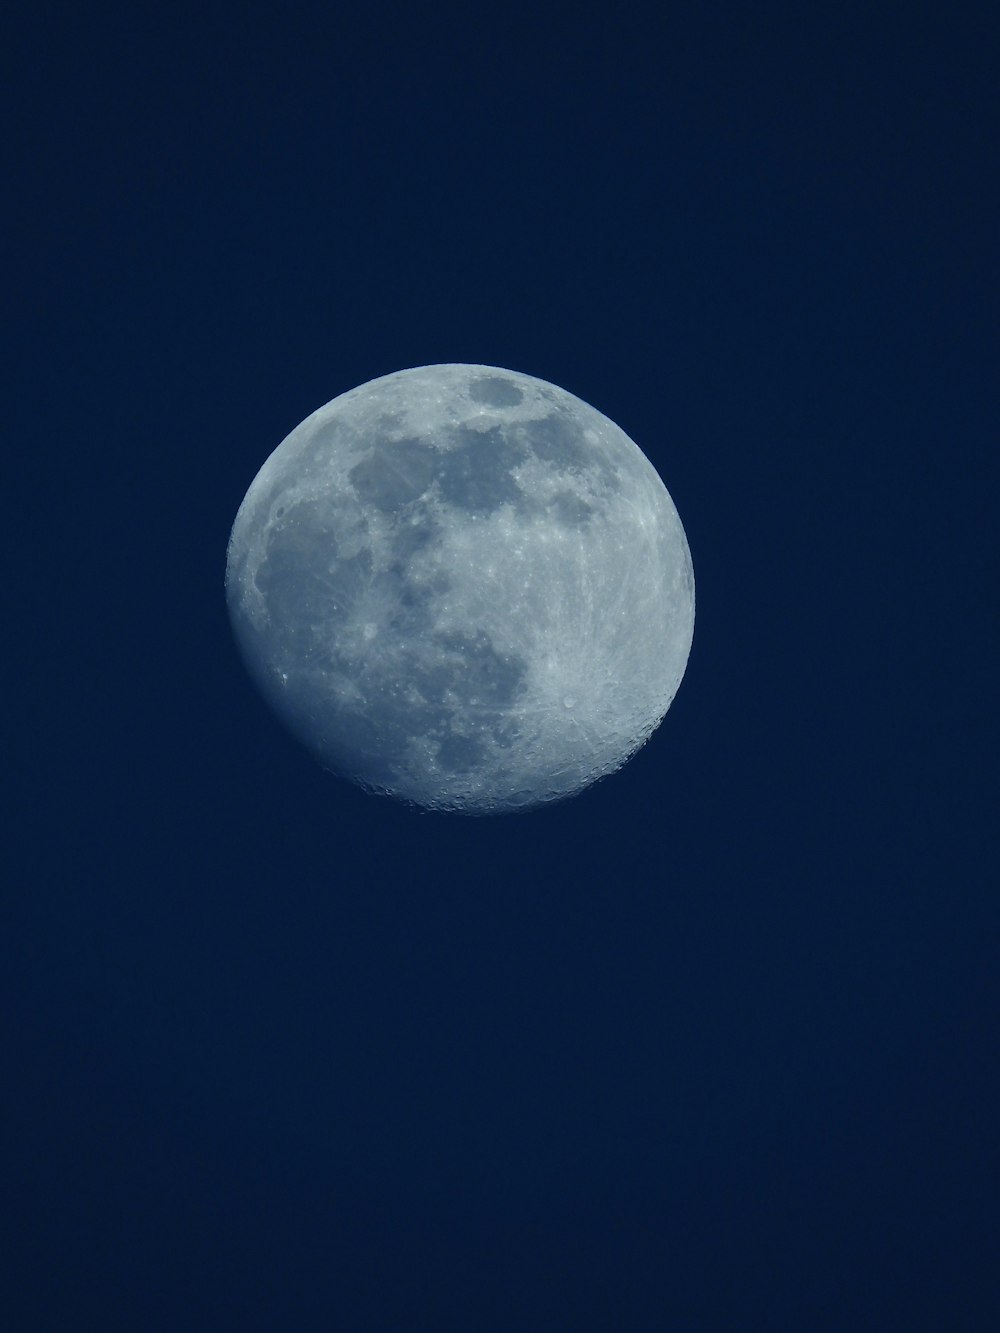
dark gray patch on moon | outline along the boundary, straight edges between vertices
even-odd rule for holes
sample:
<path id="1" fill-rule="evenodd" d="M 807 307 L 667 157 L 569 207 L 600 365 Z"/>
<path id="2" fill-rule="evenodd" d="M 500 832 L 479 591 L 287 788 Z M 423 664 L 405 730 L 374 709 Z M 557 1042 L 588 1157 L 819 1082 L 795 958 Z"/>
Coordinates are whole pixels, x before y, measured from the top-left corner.
<path id="1" fill-rule="evenodd" d="M 539 459 L 562 471 L 579 472 L 588 464 L 588 452 L 578 430 L 565 421 L 559 414 L 554 413 L 545 417 L 520 423 L 520 427 L 530 447 Z"/>
<path id="2" fill-rule="evenodd" d="M 589 471 L 599 476 L 601 489 L 611 495 L 620 489 L 620 482 L 616 471 L 608 462 L 603 451 L 588 441 L 581 433 L 579 423 L 557 411 L 545 417 L 518 423 L 518 435 L 540 460 L 555 470 L 576 475 Z"/>
<path id="3" fill-rule="evenodd" d="M 429 737 L 436 737 L 436 763 L 450 773 L 471 772 L 485 756 L 487 738 L 503 748 L 512 743 L 510 718 L 503 712 L 525 692 L 526 662 L 498 654 L 487 635 L 429 634 L 425 625 L 423 629 L 433 647 L 430 663 L 405 646 L 398 656 L 396 673 L 359 680 L 355 664 L 336 662 L 333 671 L 361 685 L 361 698 L 336 706 L 335 725 L 326 732 L 322 748 L 334 758 L 334 766 L 349 775 L 363 770 L 370 785 L 390 787 L 405 773 L 412 746 Z M 421 615 L 418 607 L 413 623 L 393 626 L 401 643 L 413 642 Z"/>
<path id="4" fill-rule="evenodd" d="M 527 668 L 522 660 L 499 654 L 485 632 L 470 636 L 454 633 L 434 636 L 444 649 L 451 666 L 445 687 L 461 704 L 486 707 L 506 706 L 514 702 L 523 692 Z"/>
<path id="5" fill-rule="evenodd" d="M 420 498 L 432 483 L 435 470 L 434 450 L 417 440 L 402 440 L 391 443 L 380 440 L 373 445 L 367 455 L 351 469 L 349 475 L 355 491 L 362 501 L 372 504 L 382 512 L 391 513 Z"/>
<path id="6" fill-rule="evenodd" d="M 469 387 L 469 395 L 472 400 L 483 405 L 500 408 L 519 405 L 523 400 L 523 394 L 520 388 L 510 380 L 497 376 L 485 376 L 472 380 Z"/>
<path id="7" fill-rule="evenodd" d="M 457 427 L 453 433 L 457 443 L 442 455 L 438 471 L 438 479 L 441 495 L 446 502 L 473 513 L 486 514 L 493 512 L 506 503 L 515 503 L 523 493 L 512 475 L 512 469 L 526 457 L 523 447 L 508 439 L 502 428 L 494 427 L 484 432 L 465 427 Z"/>
<path id="8" fill-rule="evenodd" d="M 405 562 L 396 562 L 378 576 L 373 587 L 378 604 L 391 607 L 385 623 L 390 632 L 401 639 L 407 635 L 425 637 L 433 623 L 426 594 L 410 580 Z"/>
<path id="9" fill-rule="evenodd" d="M 554 496 L 549 506 L 552 514 L 563 524 L 567 526 L 581 526 L 590 521 L 593 514 L 593 506 L 579 496 L 571 492 L 561 492 Z"/>
<path id="10" fill-rule="evenodd" d="M 485 748 L 482 742 L 471 737 L 456 735 L 450 735 L 442 741 L 437 752 L 437 761 L 442 768 L 451 773 L 460 773 L 472 771 L 485 758 Z"/>
<path id="11" fill-rule="evenodd" d="M 353 608 L 372 576 L 372 555 L 364 548 L 348 558 L 337 559 L 335 541 L 329 536 L 329 561 L 326 569 L 315 562 L 316 536 L 307 529 L 293 529 L 276 542 L 272 539 L 268 556 L 258 568 L 254 581 L 265 600 L 269 620 L 282 641 L 290 650 L 290 659 L 313 662 L 330 660 L 330 650 L 322 633 L 331 612 L 345 616 Z"/>
<path id="12" fill-rule="evenodd" d="M 372 572 L 372 555 L 365 547 L 348 558 L 338 558 L 338 545 L 335 533 L 336 516 L 323 501 L 303 500 L 287 508 L 282 519 L 273 524 L 267 535 L 267 553 L 254 572 L 254 583 L 266 603 L 268 616 L 281 638 L 291 645 L 296 653 L 314 659 L 319 646 L 318 626 L 324 624 L 331 610 L 350 609 Z"/>

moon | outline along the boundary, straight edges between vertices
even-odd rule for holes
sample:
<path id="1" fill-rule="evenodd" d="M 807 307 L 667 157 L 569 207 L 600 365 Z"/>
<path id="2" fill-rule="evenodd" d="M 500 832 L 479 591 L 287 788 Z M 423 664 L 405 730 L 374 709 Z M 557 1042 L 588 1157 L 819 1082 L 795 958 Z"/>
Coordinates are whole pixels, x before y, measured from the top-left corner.
<path id="1" fill-rule="evenodd" d="M 480 365 L 444 364 L 397 371 L 344 393 L 305 419 L 264 462 L 236 515 L 228 548 L 225 592 L 234 635 L 250 675 L 273 710 L 328 769 L 365 787 L 418 806 L 474 814 L 522 811 L 571 796 L 624 764 L 657 728 L 676 694 L 688 660 L 694 625 L 694 580 L 689 546 L 674 504 L 651 462 L 616 424 L 573 394 L 528 374 Z"/>

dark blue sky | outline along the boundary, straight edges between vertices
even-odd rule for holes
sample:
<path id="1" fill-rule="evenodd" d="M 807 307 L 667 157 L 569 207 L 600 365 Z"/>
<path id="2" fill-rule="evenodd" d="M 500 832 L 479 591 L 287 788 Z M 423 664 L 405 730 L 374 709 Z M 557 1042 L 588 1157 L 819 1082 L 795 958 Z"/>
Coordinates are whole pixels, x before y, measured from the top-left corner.
<path id="1" fill-rule="evenodd" d="M 0 974 L 4 1102 L 0 1325 L 5 1330 L 343 1330 L 347 1333 L 712 1333 L 716 1330 L 990 1330 L 998 1325 L 1000 917 L 995 884 L 995 586 L 997 202 L 994 16 L 989 7 L 703 5 L 657 19 L 608 9 L 294 6 L 287 12 L 212 4 L 168 8 L 22 6 L 5 43 L 8 365 L 8 864 Z M 699 616 L 686 680 L 660 732 L 622 772 L 565 805 L 521 818 L 470 820 L 418 814 L 337 782 L 285 736 L 254 693 L 232 645 L 222 596 L 226 541 L 238 504 L 264 457 L 303 416 L 342 391 L 397 368 L 440 361 L 505 365 L 558 383 L 616 420 L 656 464 L 680 510 L 694 555 Z"/>

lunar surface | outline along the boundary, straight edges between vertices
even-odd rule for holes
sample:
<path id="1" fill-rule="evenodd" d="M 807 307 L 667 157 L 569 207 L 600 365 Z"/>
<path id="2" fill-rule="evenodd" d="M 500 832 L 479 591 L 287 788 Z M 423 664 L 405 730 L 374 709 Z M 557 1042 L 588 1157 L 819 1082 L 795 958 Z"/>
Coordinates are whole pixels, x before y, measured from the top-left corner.
<path id="1" fill-rule="evenodd" d="M 576 396 L 534 377 L 492 367 L 452 364 L 402 370 L 346 392 L 305 419 L 266 460 L 238 511 L 228 549 L 226 596 L 236 639 L 252 677 L 277 714 L 327 768 L 366 787 L 426 807 L 480 814 L 522 810 L 572 795 L 622 765 L 648 738 L 670 707 L 685 669 L 694 630 L 694 582 L 689 548 L 676 510 L 655 468 L 618 426 Z"/>

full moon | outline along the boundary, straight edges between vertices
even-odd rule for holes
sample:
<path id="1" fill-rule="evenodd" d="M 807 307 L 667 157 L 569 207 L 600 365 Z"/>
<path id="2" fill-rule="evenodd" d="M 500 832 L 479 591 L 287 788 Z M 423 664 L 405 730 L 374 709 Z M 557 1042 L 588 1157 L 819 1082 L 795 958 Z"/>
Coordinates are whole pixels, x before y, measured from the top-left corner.
<path id="1" fill-rule="evenodd" d="M 689 547 L 675 507 L 654 466 L 616 424 L 568 391 L 523 373 L 479 365 L 445 364 L 398 371 L 344 393 L 305 419 L 264 462 L 238 510 L 227 551 L 226 594 L 234 634 L 249 672 L 274 711 L 327 768 L 368 788 L 423 807 L 479 814 L 524 810 L 573 795 L 618 768 L 642 746 L 666 714 L 683 676 L 694 632 L 694 581 Z"/>

